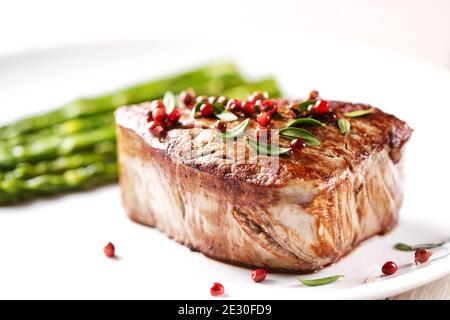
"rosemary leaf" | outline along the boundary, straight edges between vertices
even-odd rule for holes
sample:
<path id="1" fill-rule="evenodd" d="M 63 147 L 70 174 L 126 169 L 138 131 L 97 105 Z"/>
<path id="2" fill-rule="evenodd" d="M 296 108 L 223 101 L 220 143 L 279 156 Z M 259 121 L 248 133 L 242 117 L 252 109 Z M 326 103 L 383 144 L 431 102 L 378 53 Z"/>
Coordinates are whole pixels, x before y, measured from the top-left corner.
<path id="1" fill-rule="evenodd" d="M 350 130 L 350 122 L 346 119 L 344 118 L 340 118 L 337 120 L 337 124 L 339 129 L 342 134 L 345 134 L 349 132 Z"/>
<path id="2" fill-rule="evenodd" d="M 292 139 L 302 138 L 305 142 L 306 145 L 311 146 L 315 146 L 320 145 L 320 140 L 314 135 L 308 131 L 300 128 L 292 127 L 286 127 L 279 131 L 280 135 L 287 138 Z"/>
<path id="3" fill-rule="evenodd" d="M 312 126 L 324 126 L 325 124 L 318 120 L 311 118 L 298 118 L 300 119 L 296 119 L 289 122 L 286 127 L 294 127 L 299 125 Z"/>
<path id="4" fill-rule="evenodd" d="M 430 243 L 414 245 L 409 245 L 402 243 L 398 243 L 393 247 L 396 249 L 402 251 L 416 251 L 416 250 L 424 248 L 425 249 L 431 249 L 439 247 L 445 244 L 447 242 L 443 241 L 445 242 L 437 243 Z"/>
<path id="5" fill-rule="evenodd" d="M 369 109 L 359 110 L 348 112 L 344 114 L 345 117 L 352 118 L 364 116 L 370 114 L 374 112 L 374 109 L 372 108 Z"/>
<path id="6" fill-rule="evenodd" d="M 292 149 L 289 148 L 285 148 L 273 145 L 269 145 L 264 143 L 259 142 L 253 139 L 248 138 L 248 143 L 251 148 L 260 155 L 264 155 L 273 156 L 283 155 L 287 153 Z"/>
<path id="7" fill-rule="evenodd" d="M 329 284 L 334 282 L 343 277 L 345 276 L 343 275 L 337 275 L 333 276 L 322 278 L 308 280 L 306 279 L 297 279 L 303 284 L 309 286 L 320 286 Z"/>
<path id="8" fill-rule="evenodd" d="M 223 121 L 228 122 L 232 122 L 238 120 L 238 118 L 234 113 L 225 110 L 225 111 L 222 112 L 218 114 L 216 114 L 216 117 Z M 248 124 L 248 119 L 246 120 Z"/>
<path id="9" fill-rule="evenodd" d="M 173 93 L 171 91 L 167 91 L 164 96 L 163 99 L 163 103 L 166 109 L 169 113 L 175 108 L 175 97 Z"/>
<path id="10" fill-rule="evenodd" d="M 250 119 L 248 118 L 235 127 L 223 133 L 219 133 L 216 135 L 220 138 L 224 139 L 228 139 L 238 137 L 244 134 L 247 127 L 249 123 Z"/>

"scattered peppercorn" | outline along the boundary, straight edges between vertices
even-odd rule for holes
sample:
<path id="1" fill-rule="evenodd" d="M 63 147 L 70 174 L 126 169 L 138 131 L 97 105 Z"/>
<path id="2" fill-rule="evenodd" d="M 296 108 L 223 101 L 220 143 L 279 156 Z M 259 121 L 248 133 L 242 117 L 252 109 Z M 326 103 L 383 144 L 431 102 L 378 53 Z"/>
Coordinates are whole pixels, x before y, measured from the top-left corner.
<path id="1" fill-rule="evenodd" d="M 394 262 L 390 261 L 388 261 L 382 266 L 382 270 L 383 274 L 388 275 L 392 275 L 396 273 L 398 269 L 398 267 Z"/>
<path id="2" fill-rule="evenodd" d="M 309 96 L 309 100 L 315 100 L 319 98 L 319 92 L 316 90 L 312 90 L 311 92 L 310 90 Z"/>
<path id="3" fill-rule="evenodd" d="M 266 278 L 267 274 L 267 271 L 264 269 L 256 269 L 252 271 L 251 274 L 253 281 L 259 283 L 259 282 L 263 282 Z"/>
<path id="4" fill-rule="evenodd" d="M 260 106 L 260 110 L 263 111 L 270 113 L 271 115 L 277 112 L 278 108 L 277 104 L 272 100 L 265 100 L 261 102 Z"/>
<path id="5" fill-rule="evenodd" d="M 424 248 L 422 248 L 415 251 L 415 262 L 419 264 L 422 264 L 428 262 L 430 257 L 432 256 L 432 252 Z"/>
<path id="6" fill-rule="evenodd" d="M 219 283 L 214 283 L 212 287 L 210 288 L 210 292 L 212 296 L 221 296 L 225 293 L 223 285 Z"/>
<path id="7" fill-rule="evenodd" d="M 252 102 L 253 104 L 257 104 L 255 103 L 260 102 L 266 99 L 266 97 L 264 93 L 260 91 L 257 91 L 248 97 L 247 101 Z"/>
<path id="8" fill-rule="evenodd" d="M 165 108 L 157 107 L 159 108 L 154 109 L 152 113 L 152 117 L 154 121 L 163 122 L 165 120 L 166 116 Z"/>
<path id="9" fill-rule="evenodd" d="M 256 110 L 254 103 L 248 101 L 244 101 L 242 104 L 241 108 L 245 115 L 250 116 L 254 114 Z"/>
<path id="10" fill-rule="evenodd" d="M 226 106 L 227 102 L 228 104 L 229 99 L 228 97 L 222 96 L 218 98 L 217 102 L 221 104 L 222 106 Z"/>
<path id="11" fill-rule="evenodd" d="M 227 128 L 227 126 L 225 122 L 221 120 L 219 120 L 215 123 L 214 127 L 221 132 L 225 132 Z"/>
<path id="12" fill-rule="evenodd" d="M 196 100 L 195 95 L 193 91 L 188 90 L 180 93 L 179 98 L 179 102 L 180 100 L 181 104 L 188 108 L 192 108 L 194 105 Z"/>
<path id="13" fill-rule="evenodd" d="M 156 121 L 151 121 L 148 125 L 148 129 L 151 134 L 159 138 L 164 130 L 164 125 L 162 122 Z"/>
<path id="14" fill-rule="evenodd" d="M 291 141 L 291 148 L 295 153 L 295 151 L 299 151 L 305 147 L 306 145 L 303 139 L 302 138 L 298 138 Z"/>
<path id="15" fill-rule="evenodd" d="M 313 109 L 314 112 L 320 114 L 324 114 L 329 112 L 329 105 L 328 101 L 324 100 L 318 100 L 314 106 Z"/>
<path id="16" fill-rule="evenodd" d="M 241 104 L 240 100 L 236 99 L 230 99 L 227 104 L 226 109 L 231 112 L 236 113 L 240 111 L 241 111 Z"/>
<path id="17" fill-rule="evenodd" d="M 271 119 L 271 115 L 269 112 L 263 111 L 265 112 L 261 112 L 257 117 L 257 120 L 258 124 L 262 127 L 267 127 L 270 123 Z"/>
<path id="18" fill-rule="evenodd" d="M 180 111 L 176 108 L 174 108 L 171 112 L 166 115 L 167 120 L 172 124 L 173 124 L 177 123 L 180 117 Z"/>
<path id="19" fill-rule="evenodd" d="M 104 254 L 109 258 L 114 258 L 115 256 L 115 247 L 110 241 L 104 248 Z"/>
<path id="20" fill-rule="evenodd" d="M 201 105 L 200 109 L 201 115 L 205 117 L 209 116 L 213 114 L 213 109 L 210 103 L 205 103 Z"/>

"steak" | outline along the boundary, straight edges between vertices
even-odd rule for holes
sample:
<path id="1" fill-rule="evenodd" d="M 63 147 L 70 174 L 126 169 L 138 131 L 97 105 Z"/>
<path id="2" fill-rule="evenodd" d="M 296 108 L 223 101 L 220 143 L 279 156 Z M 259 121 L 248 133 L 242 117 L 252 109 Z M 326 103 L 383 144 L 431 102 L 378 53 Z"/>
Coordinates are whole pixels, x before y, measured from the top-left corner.
<path id="1" fill-rule="evenodd" d="M 343 135 L 335 124 L 306 128 L 321 140 L 320 145 L 306 147 L 279 157 L 257 154 L 246 144 L 239 143 L 239 138 L 224 144 L 213 127 L 214 118 L 189 118 L 189 110 L 182 110 L 181 122 L 158 138 L 149 132 L 145 115 L 150 103 L 121 107 L 116 113 L 120 175 L 123 206 L 132 220 L 159 229 L 178 242 L 215 259 L 244 266 L 291 272 L 312 272 L 337 261 L 365 239 L 388 232 L 396 225 L 402 201 L 404 145 L 413 133 L 406 123 L 376 108 L 368 115 L 349 119 L 351 130 Z M 346 112 L 370 108 L 365 104 L 329 101 L 330 108 L 339 118 Z M 271 129 L 283 128 L 292 117 L 286 100 L 279 100 L 279 117 L 271 121 Z M 246 132 L 251 132 L 258 125 L 252 118 Z M 279 138 L 280 147 L 289 147 L 289 139 Z M 234 126 L 242 122 L 241 118 L 230 125 Z"/>

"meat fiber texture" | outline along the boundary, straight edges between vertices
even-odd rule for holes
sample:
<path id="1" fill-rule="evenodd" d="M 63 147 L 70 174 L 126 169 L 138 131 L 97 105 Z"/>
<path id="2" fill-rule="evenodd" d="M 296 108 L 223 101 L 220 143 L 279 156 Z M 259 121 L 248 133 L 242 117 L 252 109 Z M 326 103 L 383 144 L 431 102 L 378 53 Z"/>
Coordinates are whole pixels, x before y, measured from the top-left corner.
<path id="1" fill-rule="evenodd" d="M 376 108 L 370 115 L 350 119 L 351 131 L 344 136 L 334 124 L 307 128 L 321 140 L 321 145 L 312 146 L 278 157 L 257 154 L 241 139 L 225 142 L 217 137 L 217 131 L 211 127 L 215 120 L 202 118 L 190 120 L 187 110 L 183 110 L 181 124 L 169 130 L 159 138 L 149 133 L 145 116 L 149 103 L 120 108 L 116 113 L 120 172 L 123 206 L 132 220 L 159 229 L 176 241 L 215 259 L 244 266 L 291 272 L 311 272 L 336 262 L 363 241 L 375 235 L 387 233 L 396 226 L 403 196 L 403 160 L 404 146 L 412 132 L 406 123 Z M 330 107 L 339 117 L 345 112 L 369 108 L 369 105 L 330 101 Z M 270 124 L 273 129 L 283 128 L 290 119 L 286 101 L 281 101 L 279 109 L 281 117 Z M 257 123 L 252 118 L 246 134 L 250 135 Z M 290 140 L 279 138 L 280 146 L 289 146 Z M 239 125 L 242 118 L 229 126 Z"/>

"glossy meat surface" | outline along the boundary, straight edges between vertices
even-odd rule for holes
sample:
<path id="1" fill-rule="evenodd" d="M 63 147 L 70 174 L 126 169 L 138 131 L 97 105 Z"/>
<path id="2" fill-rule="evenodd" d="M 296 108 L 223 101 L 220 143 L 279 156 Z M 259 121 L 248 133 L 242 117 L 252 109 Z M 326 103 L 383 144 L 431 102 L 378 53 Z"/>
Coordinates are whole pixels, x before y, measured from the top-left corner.
<path id="1" fill-rule="evenodd" d="M 321 144 L 276 159 L 275 165 L 273 157 L 256 155 L 243 143 L 224 144 L 210 127 L 215 120 L 202 118 L 193 122 L 184 114 L 182 125 L 169 131 L 161 138 L 155 138 L 147 130 L 144 114 L 148 104 L 121 108 L 117 114 L 120 175 L 124 208 L 133 220 L 159 229 L 175 240 L 214 258 L 232 263 L 283 271 L 304 272 L 316 270 L 336 261 L 362 241 L 374 235 L 387 232 L 395 226 L 402 200 L 403 170 L 403 146 L 413 131 L 402 121 L 377 109 L 372 115 L 350 119 L 351 132 L 343 136 L 334 125 L 307 129 L 321 139 Z M 348 111 L 369 108 L 365 105 L 331 101 L 330 106 L 339 115 Z M 286 107 L 281 103 L 280 112 L 283 118 L 272 122 L 273 127 L 283 128 L 290 119 Z M 287 146 L 290 142 L 281 138 L 279 144 Z M 256 126 L 252 119 L 248 132 Z"/>

